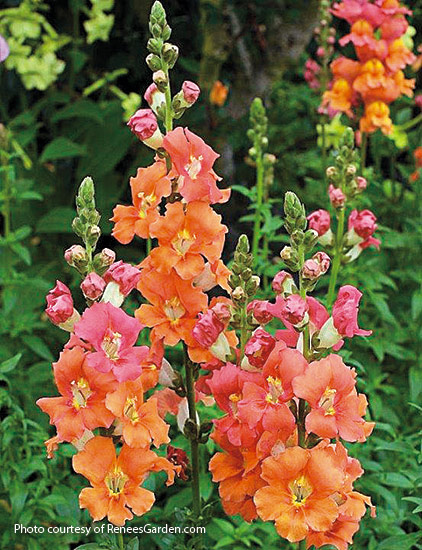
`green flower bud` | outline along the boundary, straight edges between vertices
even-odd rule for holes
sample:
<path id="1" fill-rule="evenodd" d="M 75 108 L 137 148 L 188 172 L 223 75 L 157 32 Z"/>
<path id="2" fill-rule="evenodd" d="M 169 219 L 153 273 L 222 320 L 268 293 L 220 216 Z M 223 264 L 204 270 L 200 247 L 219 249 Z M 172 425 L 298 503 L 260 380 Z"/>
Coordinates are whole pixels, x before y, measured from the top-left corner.
<path id="1" fill-rule="evenodd" d="M 168 80 L 166 75 L 163 70 L 159 70 L 153 73 L 153 81 L 156 85 L 159 90 L 159 91 L 164 92 L 166 89 L 168 85 Z"/>
<path id="2" fill-rule="evenodd" d="M 162 63 L 160 57 L 152 53 L 146 57 L 146 62 L 148 66 L 153 72 L 162 70 Z"/>
<path id="3" fill-rule="evenodd" d="M 164 43 L 162 51 L 162 55 L 164 60 L 167 64 L 169 68 L 172 68 L 175 64 L 177 60 L 179 55 L 179 51 L 178 47 L 174 45 L 169 43 Z"/>

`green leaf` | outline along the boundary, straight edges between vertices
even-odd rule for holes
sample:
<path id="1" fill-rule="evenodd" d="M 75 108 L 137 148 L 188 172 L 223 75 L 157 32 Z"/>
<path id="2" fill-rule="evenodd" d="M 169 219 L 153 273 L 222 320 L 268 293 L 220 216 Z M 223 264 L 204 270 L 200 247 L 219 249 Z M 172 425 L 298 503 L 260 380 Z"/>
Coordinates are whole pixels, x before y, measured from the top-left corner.
<path id="1" fill-rule="evenodd" d="M 68 158 L 73 157 L 82 156 L 86 155 L 86 148 L 73 142 L 68 139 L 63 137 L 59 137 L 50 142 L 44 149 L 42 153 L 40 158 L 40 162 L 45 162 L 64 158 Z"/>
<path id="2" fill-rule="evenodd" d="M 422 391 L 422 368 L 414 366 L 410 368 L 409 373 L 410 401 L 417 401 L 418 398 Z"/>
<path id="3" fill-rule="evenodd" d="M 422 536 L 422 534 L 418 533 L 409 534 L 397 535 L 389 537 L 385 539 L 377 546 L 377 550 L 409 550 Z"/>
<path id="4" fill-rule="evenodd" d="M 130 540 L 126 547 L 126 550 L 139 550 L 139 540 L 138 538 L 134 538 Z"/>
<path id="5" fill-rule="evenodd" d="M 71 207 L 56 207 L 50 211 L 37 222 L 36 231 L 40 233 L 73 233 L 71 225 L 76 213 Z"/>
<path id="6" fill-rule="evenodd" d="M 35 353 L 44 359 L 48 361 L 53 361 L 54 358 L 50 350 L 45 343 L 40 337 L 33 335 L 26 335 L 22 337 L 23 342 Z"/>
<path id="7" fill-rule="evenodd" d="M 10 248 L 18 255 L 20 259 L 24 261 L 27 265 L 31 265 L 31 257 L 28 249 L 21 244 L 15 242 L 10 245 Z"/>
<path id="8" fill-rule="evenodd" d="M 65 107 L 65 108 L 55 113 L 51 119 L 52 122 L 56 122 L 72 118 L 81 118 L 90 119 L 100 124 L 103 124 L 103 120 L 102 111 L 100 107 L 94 102 L 90 100 L 84 99 Z"/>
<path id="9" fill-rule="evenodd" d="M 383 476 L 383 480 L 384 484 L 393 487 L 397 487 L 407 489 L 413 488 L 413 483 L 404 475 L 400 473 L 393 472 L 387 473 Z"/>
<path id="10" fill-rule="evenodd" d="M 20 358 L 22 357 L 22 353 L 19 353 L 7 360 L 3 361 L 0 365 L 0 373 L 6 373 L 11 371 L 16 367 L 19 362 Z"/>
<path id="11" fill-rule="evenodd" d="M 417 290 L 419 291 L 414 292 L 412 296 L 411 305 L 411 310 L 412 318 L 415 322 L 420 315 L 422 311 L 422 290 Z"/>
<path id="12" fill-rule="evenodd" d="M 9 488 L 11 505 L 12 509 L 12 514 L 15 518 L 19 518 L 24 506 L 28 495 L 28 491 L 23 483 L 17 480 L 13 480 L 11 483 Z"/>
<path id="13" fill-rule="evenodd" d="M 75 548 L 75 550 L 104 550 L 104 548 L 102 548 L 96 543 L 88 543 L 84 544 Z"/>

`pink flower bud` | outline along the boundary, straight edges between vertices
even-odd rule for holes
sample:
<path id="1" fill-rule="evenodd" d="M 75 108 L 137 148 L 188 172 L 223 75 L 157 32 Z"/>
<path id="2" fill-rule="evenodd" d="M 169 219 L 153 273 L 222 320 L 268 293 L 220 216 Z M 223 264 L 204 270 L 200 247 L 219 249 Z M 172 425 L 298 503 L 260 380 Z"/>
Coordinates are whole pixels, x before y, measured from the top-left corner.
<path id="1" fill-rule="evenodd" d="M 422 94 L 420 94 L 415 97 L 415 105 L 421 109 L 422 109 Z"/>
<path id="2" fill-rule="evenodd" d="M 361 191 L 365 190 L 367 186 L 367 182 L 366 178 L 362 177 L 363 176 L 358 176 L 356 179 L 357 186 L 360 191 Z"/>
<path id="3" fill-rule="evenodd" d="M 349 214 L 348 225 L 349 230 L 353 229 L 357 235 L 363 239 L 367 239 L 373 235 L 377 228 L 376 220 L 376 216 L 369 210 L 365 210 L 361 211 L 354 210 Z"/>
<path id="4" fill-rule="evenodd" d="M 112 264 L 103 277 L 106 283 L 114 282 L 119 285 L 121 294 L 126 297 L 136 286 L 140 278 L 141 274 L 140 270 L 133 266 L 121 260 L 113 264 Z"/>
<path id="5" fill-rule="evenodd" d="M 142 142 L 152 137 L 158 128 L 158 123 L 155 115 L 152 110 L 148 109 L 139 109 L 129 120 L 127 124 L 130 128 L 133 134 L 134 133 Z"/>
<path id="6" fill-rule="evenodd" d="M 153 103 L 153 97 L 157 92 L 160 93 L 155 83 L 152 83 L 147 89 L 144 94 L 144 98 L 151 107 Z"/>
<path id="7" fill-rule="evenodd" d="M 251 365 L 257 368 L 262 368 L 268 357 L 275 345 L 276 341 L 274 337 L 264 330 L 259 327 L 253 334 L 245 346 L 245 354 L 250 364 Z"/>
<path id="8" fill-rule="evenodd" d="M 254 300 L 247 305 L 247 311 L 252 311 L 254 317 L 259 324 L 263 325 L 269 323 L 273 319 L 273 315 L 267 311 L 267 307 L 269 303 L 268 301 Z"/>
<path id="9" fill-rule="evenodd" d="M 336 208 L 340 208 L 344 206 L 346 201 L 346 197 L 343 192 L 340 188 L 336 188 L 331 184 L 329 187 L 329 195 L 330 201 L 333 207 Z"/>
<path id="10" fill-rule="evenodd" d="M 324 235 L 330 228 L 330 222 L 331 224 L 330 216 L 329 212 L 320 208 L 319 210 L 313 212 L 307 217 L 308 223 L 310 229 L 314 229 L 318 234 L 320 236 Z"/>
<path id="11" fill-rule="evenodd" d="M 65 251 L 64 256 L 65 261 L 71 266 L 73 266 L 77 263 L 84 260 L 86 257 L 86 252 L 85 248 L 80 245 L 73 245 Z"/>
<path id="12" fill-rule="evenodd" d="M 319 263 L 313 259 L 309 259 L 304 262 L 304 264 L 302 270 L 302 277 L 306 279 L 313 280 L 317 279 L 322 273 L 321 268 Z"/>
<path id="13" fill-rule="evenodd" d="M 189 81 L 184 81 L 182 85 L 182 90 L 185 101 L 191 105 L 196 102 L 198 98 L 200 93 L 200 89 L 199 87 L 196 83 Z"/>
<path id="14" fill-rule="evenodd" d="M 321 274 L 325 274 L 328 270 L 330 266 L 331 262 L 331 260 L 329 256 L 324 252 L 320 251 L 316 253 L 315 253 L 312 259 L 319 263 L 321 270 Z"/>
<path id="15" fill-rule="evenodd" d="M 275 276 L 272 282 L 272 289 L 277 295 L 287 293 L 285 292 L 291 293 L 294 283 L 292 275 L 285 271 L 279 271 Z"/>
<path id="16" fill-rule="evenodd" d="M 98 299 L 102 294 L 106 285 L 104 279 L 94 272 L 92 272 L 87 275 L 83 281 L 80 286 L 83 293 L 86 298 L 93 301 Z"/>
<path id="17" fill-rule="evenodd" d="M 335 44 L 335 36 L 329 36 L 327 42 L 328 40 L 328 44 L 332 45 Z"/>
<path id="18" fill-rule="evenodd" d="M 345 336 L 350 338 L 355 335 L 368 336 L 373 332 L 366 330 L 360 329 L 357 322 L 359 303 L 363 294 L 357 289 L 350 285 L 345 285 L 339 289 L 338 295 L 332 310 L 333 324 L 335 328 L 341 336 Z"/>
<path id="19" fill-rule="evenodd" d="M 319 47 L 318 48 L 316 54 L 319 57 L 323 57 L 325 54 L 325 49 L 321 46 Z"/>
<path id="20" fill-rule="evenodd" d="M 53 324 L 58 325 L 66 322 L 72 316 L 74 311 L 72 295 L 68 287 L 63 283 L 59 281 L 56 281 L 56 286 L 51 290 L 49 292 L 46 297 L 47 305 L 45 312 Z"/>
<path id="21" fill-rule="evenodd" d="M 205 314 L 199 314 L 199 319 L 196 323 L 192 331 L 193 336 L 200 346 L 208 349 L 214 344 L 219 336 L 223 331 L 225 327 L 223 323 L 218 318 L 212 309 L 209 309 Z"/>
<path id="22" fill-rule="evenodd" d="M 231 313 L 229 305 L 225 303 L 220 302 L 218 303 L 212 307 L 212 310 L 216 316 L 219 321 L 226 325 L 228 324 L 231 318 Z"/>

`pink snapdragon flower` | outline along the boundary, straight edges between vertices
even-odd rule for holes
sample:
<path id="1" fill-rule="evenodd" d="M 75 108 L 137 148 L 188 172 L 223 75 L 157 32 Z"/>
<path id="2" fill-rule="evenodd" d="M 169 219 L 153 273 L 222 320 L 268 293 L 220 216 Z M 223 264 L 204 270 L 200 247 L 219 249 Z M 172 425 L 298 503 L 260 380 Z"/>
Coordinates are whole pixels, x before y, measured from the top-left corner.
<path id="1" fill-rule="evenodd" d="M 318 240 L 323 246 L 332 244 L 333 238 L 333 234 L 330 227 L 331 221 L 330 215 L 328 211 L 323 209 L 318 210 L 313 212 L 307 217 L 308 223 L 309 228 L 315 230 L 318 234 L 319 238 Z"/>
<path id="2" fill-rule="evenodd" d="M 199 314 L 199 318 L 192 331 L 193 336 L 200 346 L 206 348 L 210 348 L 216 341 L 221 333 L 224 331 L 225 327 L 224 323 L 220 320 L 212 309 L 208 309 L 206 313 Z"/>
<path id="3" fill-rule="evenodd" d="M 100 372 L 108 372 L 112 370 L 119 382 L 136 379 L 141 373 L 141 363 L 147 356 L 149 350 L 147 346 L 134 346 L 142 326 L 138 320 L 128 315 L 122 310 L 109 303 L 95 303 L 84 312 L 80 320 L 75 326 L 75 335 L 90 344 L 96 350 L 88 355 L 88 365 L 96 369 Z"/>
<path id="4" fill-rule="evenodd" d="M 346 200 L 346 196 L 340 188 L 336 188 L 331 184 L 330 184 L 328 192 L 329 192 L 329 196 L 330 200 L 331 203 L 334 208 L 342 208 L 345 204 Z"/>
<path id="5" fill-rule="evenodd" d="M 372 330 L 367 330 L 361 329 L 358 325 L 358 317 L 359 305 L 362 295 L 360 291 L 351 285 L 345 285 L 339 289 L 338 295 L 332 309 L 332 315 L 324 324 L 319 334 L 320 348 L 329 348 L 334 347 L 339 350 L 339 344 L 344 336 L 350 338 L 356 335 L 361 336 L 368 336 L 372 334 Z"/>
<path id="6" fill-rule="evenodd" d="M 78 312 L 74 309 L 72 296 L 69 288 L 63 283 L 57 280 L 54 288 L 49 291 L 46 297 L 47 306 L 45 312 L 52 323 L 59 326 L 65 330 L 72 331 L 73 325 L 79 318 Z"/>
<path id="7" fill-rule="evenodd" d="M 296 286 L 294 282 L 293 278 L 291 274 L 285 271 L 279 271 L 275 276 L 272 282 L 272 288 L 274 292 L 278 295 L 282 295 L 284 296 L 292 293 Z"/>
<path id="8" fill-rule="evenodd" d="M 252 311 L 254 317 L 259 324 L 263 325 L 269 323 L 273 319 L 273 315 L 268 312 L 269 301 L 258 300 L 254 300 L 247 305 L 247 312 Z"/>
<path id="9" fill-rule="evenodd" d="M 120 260 L 111 265 L 103 277 L 106 283 L 114 282 L 118 284 L 121 292 L 125 297 L 135 288 L 141 276 L 141 270 L 131 265 Z"/>
<path id="10" fill-rule="evenodd" d="M 347 236 L 347 239 L 350 244 L 359 244 L 360 249 L 364 249 L 372 245 L 379 249 L 380 241 L 372 236 L 377 228 L 376 220 L 377 220 L 376 216 L 369 210 L 357 211 L 359 210 L 354 210 L 349 214 L 348 227 L 349 232 Z"/>
<path id="11" fill-rule="evenodd" d="M 196 102 L 200 94 L 200 90 L 199 86 L 195 83 L 191 81 L 184 81 L 182 85 L 182 89 L 184 100 L 185 100 L 187 104 L 192 105 Z"/>
<path id="12" fill-rule="evenodd" d="M 85 278 L 81 284 L 80 287 L 85 297 L 90 300 L 96 300 L 102 295 L 104 290 L 106 286 L 104 279 L 94 272 L 90 272 Z"/>
<path id="13" fill-rule="evenodd" d="M 8 44 L 4 37 L 0 34 L 0 63 L 4 61 L 8 57 L 10 53 L 10 49 Z"/>
<path id="14" fill-rule="evenodd" d="M 275 304 L 269 304 L 266 310 L 274 316 L 295 326 L 303 322 L 308 310 L 307 302 L 299 294 L 292 294 L 284 299 L 280 296 L 277 297 Z"/>
<path id="15" fill-rule="evenodd" d="M 159 130 L 157 119 L 154 113 L 151 109 L 139 109 L 128 121 L 127 125 L 136 136 L 147 145 L 154 149 L 156 149 L 161 146 L 163 139 L 160 129 Z"/>
<path id="16" fill-rule="evenodd" d="M 254 332 L 248 341 L 245 347 L 245 354 L 250 365 L 258 369 L 262 368 L 272 350 L 276 343 L 276 339 L 263 329 L 258 327 Z"/>

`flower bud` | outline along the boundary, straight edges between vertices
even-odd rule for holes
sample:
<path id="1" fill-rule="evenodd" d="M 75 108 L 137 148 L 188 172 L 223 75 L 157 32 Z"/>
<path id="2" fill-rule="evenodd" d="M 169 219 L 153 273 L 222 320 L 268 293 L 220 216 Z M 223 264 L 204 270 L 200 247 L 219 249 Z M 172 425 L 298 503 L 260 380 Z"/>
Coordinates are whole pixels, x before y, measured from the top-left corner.
<path id="1" fill-rule="evenodd" d="M 192 105 L 196 102 L 198 98 L 200 93 L 200 89 L 198 85 L 196 83 L 189 81 L 184 81 L 182 85 L 182 89 L 184 100 L 185 100 L 187 104 Z"/>
<path id="2" fill-rule="evenodd" d="M 164 60 L 167 64 L 170 69 L 174 66 L 178 58 L 179 54 L 179 50 L 177 46 L 170 43 L 164 43 L 162 50 L 162 55 Z"/>
<path id="3" fill-rule="evenodd" d="M 257 368 L 262 368 L 268 357 L 275 345 L 276 341 L 274 337 L 264 330 L 260 328 L 257 328 L 245 346 L 245 354 L 250 365 Z"/>
<path id="4" fill-rule="evenodd" d="M 156 149 L 160 147 L 163 141 L 163 137 L 159 128 L 157 120 L 155 115 L 151 109 L 139 109 L 129 120 L 127 124 L 133 133 L 142 141 L 151 148 Z"/>
<path id="5" fill-rule="evenodd" d="M 322 273 L 321 272 L 321 268 L 319 263 L 313 259 L 309 259 L 305 261 L 301 271 L 303 279 L 314 280 L 315 280 L 319 278 Z"/>
<path id="6" fill-rule="evenodd" d="M 146 58 L 146 62 L 151 71 L 155 72 L 156 71 L 160 71 L 162 68 L 162 63 L 160 58 L 158 55 L 151 53 Z"/>
<path id="7" fill-rule="evenodd" d="M 324 252 L 320 251 L 316 253 L 315 253 L 312 259 L 319 263 L 321 270 L 321 274 L 325 274 L 328 270 L 330 266 L 331 262 L 331 260 L 329 256 Z"/>
<path id="8" fill-rule="evenodd" d="M 94 272 L 90 272 L 81 283 L 80 287 L 86 299 L 93 301 L 97 300 L 102 294 L 106 286 L 104 279 Z"/>
<path id="9" fill-rule="evenodd" d="M 164 92 L 166 89 L 168 85 L 168 80 L 166 75 L 163 70 L 157 70 L 157 71 L 153 73 L 153 81 L 156 85 L 159 90 L 159 91 Z"/>
<path id="10" fill-rule="evenodd" d="M 329 166 L 326 170 L 326 174 L 329 179 L 331 179 L 337 176 L 338 175 L 338 171 L 337 171 L 336 167 L 332 166 Z"/>
<path id="11" fill-rule="evenodd" d="M 75 267 L 87 262 L 87 256 L 86 251 L 84 247 L 80 245 L 73 245 L 65 251 L 64 256 L 65 260 L 70 266 Z"/>
<path id="12" fill-rule="evenodd" d="M 111 266 L 114 262 L 115 261 L 116 253 L 112 250 L 108 248 L 104 248 L 100 253 L 96 255 L 96 259 L 98 256 L 98 262 L 100 265 L 98 267 L 103 268 Z"/>
<path id="13" fill-rule="evenodd" d="M 274 292 L 278 295 L 286 296 L 293 293 L 296 288 L 292 275 L 285 271 L 279 271 L 275 276 L 272 282 L 272 288 Z"/>
<path id="14" fill-rule="evenodd" d="M 224 330 L 225 326 L 218 318 L 212 309 L 209 309 L 205 314 L 199 314 L 199 319 L 196 323 L 192 331 L 192 335 L 201 347 L 209 349 L 216 341 L 218 337 Z"/>
<path id="15" fill-rule="evenodd" d="M 346 196 L 340 188 L 336 188 L 331 184 L 329 187 L 329 195 L 330 201 L 333 207 L 337 209 L 339 208 L 343 208 L 345 204 L 346 200 Z"/>
<path id="16" fill-rule="evenodd" d="M 52 323 L 63 329 L 71 332 L 75 323 L 79 320 L 79 313 L 74 309 L 72 296 L 68 287 L 63 283 L 59 281 L 56 281 L 56 286 L 50 290 L 46 297 L 47 305 L 45 312 Z"/>
<path id="17" fill-rule="evenodd" d="M 366 178 L 362 177 L 363 176 L 359 176 L 356 178 L 356 182 L 358 190 L 361 191 L 365 190 L 367 186 L 367 182 Z"/>
<path id="18" fill-rule="evenodd" d="M 238 301 L 245 299 L 246 296 L 244 291 L 242 287 L 238 286 L 232 291 L 231 296 L 233 300 Z"/>

